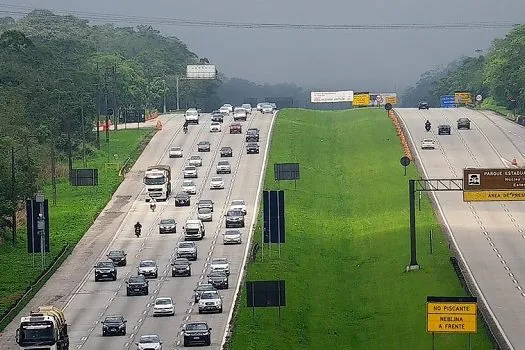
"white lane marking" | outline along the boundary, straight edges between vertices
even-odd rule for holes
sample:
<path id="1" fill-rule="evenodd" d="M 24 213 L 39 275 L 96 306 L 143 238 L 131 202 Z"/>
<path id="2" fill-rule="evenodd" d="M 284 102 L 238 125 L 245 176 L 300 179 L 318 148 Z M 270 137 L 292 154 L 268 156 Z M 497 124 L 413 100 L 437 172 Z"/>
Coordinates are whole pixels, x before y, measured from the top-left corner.
<path id="1" fill-rule="evenodd" d="M 256 220 L 258 213 L 259 200 L 267 167 L 268 153 L 271 142 L 273 127 L 278 111 L 273 114 L 271 123 L 268 131 L 266 144 L 262 167 L 259 179 L 259 182 L 256 196 L 255 205 L 252 216 L 252 225 L 251 225 L 245 250 L 241 266 L 239 272 L 239 276 L 237 285 L 234 291 L 233 298 L 231 306 L 226 323 L 225 331 L 223 337 L 220 348 L 223 348 L 226 342 L 230 328 L 234 310 L 235 309 L 240 287 L 243 280 L 244 272 L 247 259 L 252 240 L 253 232 L 257 222 Z"/>

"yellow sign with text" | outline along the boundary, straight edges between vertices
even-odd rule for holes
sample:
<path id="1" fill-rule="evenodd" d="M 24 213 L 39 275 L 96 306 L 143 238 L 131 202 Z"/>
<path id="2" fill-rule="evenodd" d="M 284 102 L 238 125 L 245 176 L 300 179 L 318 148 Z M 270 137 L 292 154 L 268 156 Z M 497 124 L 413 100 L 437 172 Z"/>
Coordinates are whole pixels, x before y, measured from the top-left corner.
<path id="1" fill-rule="evenodd" d="M 397 97 L 395 96 L 386 96 L 384 104 L 389 103 L 393 105 L 397 104 Z"/>
<path id="2" fill-rule="evenodd" d="M 462 303 L 440 302 L 427 302 L 427 332 L 454 333 L 473 333 L 477 332 L 477 304 L 464 302 Z"/>
<path id="3" fill-rule="evenodd" d="M 454 94 L 455 98 L 455 103 L 458 104 L 471 104 L 472 102 L 472 94 L 469 92 L 458 92 Z"/>
<path id="4" fill-rule="evenodd" d="M 496 191 L 463 191 L 463 202 L 489 201 L 525 201 L 525 190 L 500 190 Z"/>
<path id="5" fill-rule="evenodd" d="M 353 99 L 352 105 L 355 106 L 368 106 L 370 103 L 370 96 L 367 92 L 366 94 L 354 94 Z"/>

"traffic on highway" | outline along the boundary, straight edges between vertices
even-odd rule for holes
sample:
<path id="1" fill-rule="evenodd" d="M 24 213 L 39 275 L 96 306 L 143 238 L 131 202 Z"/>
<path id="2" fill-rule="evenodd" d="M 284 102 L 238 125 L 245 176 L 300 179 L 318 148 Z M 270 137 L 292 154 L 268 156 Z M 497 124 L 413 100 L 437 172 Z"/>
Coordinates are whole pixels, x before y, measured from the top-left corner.
<path id="1" fill-rule="evenodd" d="M 165 142 L 153 152 L 144 152 L 130 172 L 134 186 L 142 185 L 128 211 L 121 213 L 117 232 L 112 231 L 112 226 L 98 226 L 104 235 L 114 236 L 99 254 L 93 266 L 82 266 L 85 276 L 63 309 L 42 307 L 17 323 L 16 340 L 22 349 L 31 349 L 54 342 L 58 346 L 51 349 L 173 349 L 189 345 L 220 347 L 227 332 L 235 295 L 239 285 L 257 209 L 257 200 L 264 173 L 266 151 L 276 110 L 268 115 L 246 107 L 235 107 L 226 105 L 210 114 L 205 114 L 196 109 L 189 109 L 184 116 L 172 116 L 158 134 L 164 134 Z M 129 186 L 127 178 L 121 188 Z"/>

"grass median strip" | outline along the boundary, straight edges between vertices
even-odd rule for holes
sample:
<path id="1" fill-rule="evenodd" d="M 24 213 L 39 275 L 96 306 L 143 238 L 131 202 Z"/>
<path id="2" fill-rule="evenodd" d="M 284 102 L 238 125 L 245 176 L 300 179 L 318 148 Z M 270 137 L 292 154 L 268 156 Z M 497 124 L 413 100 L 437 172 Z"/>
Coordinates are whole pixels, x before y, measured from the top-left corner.
<path id="1" fill-rule="evenodd" d="M 101 134 L 101 149 L 93 153 L 87 160 L 87 168 L 99 168 L 99 185 L 95 187 L 72 187 L 67 178 L 59 178 L 57 182 L 57 197 L 56 206 L 52 205 L 53 192 L 50 184 L 45 186 L 44 192 L 49 201 L 50 220 L 51 252 L 46 255 L 47 267 L 51 264 L 67 244 L 73 246 L 77 243 L 92 224 L 94 220 L 110 199 L 122 180 L 118 173 L 120 168 L 129 156 L 129 163 L 134 163 L 155 132 L 150 129 L 133 129 L 111 132 L 109 144 L 106 144 Z M 13 247 L 10 240 L 6 239 L 0 247 L 0 264 L 4 269 L 0 276 L 0 317 L 24 294 L 29 286 L 33 284 L 41 273 L 40 254 L 35 254 L 35 265 L 33 269 L 33 257 L 27 253 L 27 243 L 25 227 L 20 227 L 17 233 L 17 246 Z M 83 168 L 82 161 L 74 160 L 74 168 Z M 0 331 L 6 326 L 7 320 L 0 325 Z"/>
<path id="2" fill-rule="evenodd" d="M 281 258 L 277 258 L 277 246 L 273 247 L 270 258 L 266 244 L 263 262 L 259 251 L 256 262 L 249 264 L 247 280 L 286 280 L 286 306 L 282 309 L 280 321 L 277 308 L 257 308 L 253 317 L 252 309 L 246 307 L 246 292 L 243 288 L 230 346 L 233 350 L 298 349 L 431 349 L 433 337 L 426 333 L 426 295 L 461 296 L 466 295 L 449 261 L 449 253 L 446 240 L 439 228 L 428 199 L 424 195 L 416 218 L 418 234 L 418 261 L 422 267 L 420 271 L 408 273 L 404 270 L 410 260 L 408 226 L 408 178 L 419 178 L 415 168 L 410 166 L 406 177 L 399 160 L 403 153 L 394 129 L 384 110 L 316 111 L 289 109 L 279 113 L 273 133 L 264 190 L 284 189 L 285 193 L 287 241 L 281 247 Z M 293 182 L 276 182 L 273 178 L 273 163 L 300 162 L 301 177 L 295 189 Z M 440 334 L 435 337 L 436 349 L 468 348 L 468 334 Z M 478 333 L 472 335 L 472 349 L 491 349 L 490 341 L 479 320 Z M 429 254 L 429 230 L 433 230 L 433 254 Z M 260 223 L 253 239 L 261 242 Z"/>

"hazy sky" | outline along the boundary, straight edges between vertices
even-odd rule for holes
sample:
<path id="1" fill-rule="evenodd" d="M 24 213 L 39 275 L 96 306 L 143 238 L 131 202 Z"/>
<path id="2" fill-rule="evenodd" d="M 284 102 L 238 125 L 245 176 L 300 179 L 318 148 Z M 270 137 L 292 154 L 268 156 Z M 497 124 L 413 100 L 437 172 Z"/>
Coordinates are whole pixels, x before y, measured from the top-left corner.
<path id="1" fill-rule="evenodd" d="M 164 34 L 177 36 L 201 57 L 208 57 L 227 77 L 240 77 L 260 83 L 292 82 L 312 89 L 344 89 L 368 91 L 401 89 L 418 80 L 420 74 L 436 65 L 446 64 L 462 55 L 474 55 L 476 49 L 487 49 L 494 38 L 504 36 L 510 29 L 463 29 L 339 30 L 305 30 L 245 29 L 173 26 L 161 20 L 167 18 L 253 23 L 262 23 L 379 25 L 384 24 L 500 22 L 506 21 L 521 23 L 525 17 L 525 0 L 466 0 L 375 0 L 371 1 L 337 0 L 202 0 L 195 1 L 163 0 L 0 0 L 0 10 L 14 10 L 10 5 L 71 11 L 76 11 L 146 17 L 145 24 L 151 24 Z M 130 25 L 121 21 L 114 21 L 118 25 Z"/>

